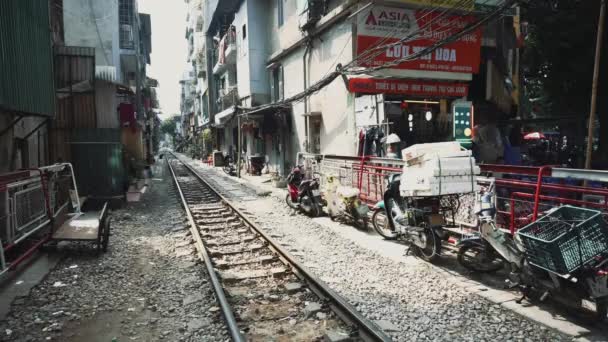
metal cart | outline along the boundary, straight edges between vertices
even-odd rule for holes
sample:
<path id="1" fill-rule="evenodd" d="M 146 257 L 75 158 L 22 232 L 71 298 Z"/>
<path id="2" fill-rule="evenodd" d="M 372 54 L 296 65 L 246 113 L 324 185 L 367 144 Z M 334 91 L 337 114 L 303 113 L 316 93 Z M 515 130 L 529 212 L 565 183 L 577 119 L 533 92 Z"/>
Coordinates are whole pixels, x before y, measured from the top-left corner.
<path id="1" fill-rule="evenodd" d="M 74 174 L 71 164 L 63 164 L 65 172 L 71 177 L 73 186 L 69 191 L 72 209 L 70 213 L 66 206 L 65 211 L 58 214 L 60 224 L 56 224 L 51 235 L 51 239 L 57 242 L 61 241 L 92 242 L 96 247 L 98 252 L 102 251 L 106 252 L 108 247 L 111 227 L 111 219 L 109 215 L 108 203 L 105 202 L 100 211 L 93 211 L 81 212 L 82 206 L 83 198 L 79 197 Z"/>

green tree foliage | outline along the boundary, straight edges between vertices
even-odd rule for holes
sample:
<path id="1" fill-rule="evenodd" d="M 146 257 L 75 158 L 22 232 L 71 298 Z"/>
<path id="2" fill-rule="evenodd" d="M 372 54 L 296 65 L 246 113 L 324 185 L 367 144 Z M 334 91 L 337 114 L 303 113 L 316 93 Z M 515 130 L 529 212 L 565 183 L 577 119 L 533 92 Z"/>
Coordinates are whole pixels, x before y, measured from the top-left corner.
<path id="1" fill-rule="evenodd" d="M 528 97 L 545 97 L 545 111 L 555 116 L 575 116 L 582 120 L 589 115 L 597 29 L 599 16 L 600 0 L 536 0 L 523 7 L 524 18 L 529 24 L 529 31 L 523 56 L 525 84 Z M 608 156 L 608 97 L 602 95 L 608 88 L 608 34 L 604 34 L 598 94 L 598 114 L 601 130 L 598 156 Z"/>
<path id="2" fill-rule="evenodd" d="M 162 135 L 167 134 L 172 137 L 175 137 L 176 133 L 176 121 L 172 118 L 168 118 L 163 121 L 161 125 L 161 131 Z"/>

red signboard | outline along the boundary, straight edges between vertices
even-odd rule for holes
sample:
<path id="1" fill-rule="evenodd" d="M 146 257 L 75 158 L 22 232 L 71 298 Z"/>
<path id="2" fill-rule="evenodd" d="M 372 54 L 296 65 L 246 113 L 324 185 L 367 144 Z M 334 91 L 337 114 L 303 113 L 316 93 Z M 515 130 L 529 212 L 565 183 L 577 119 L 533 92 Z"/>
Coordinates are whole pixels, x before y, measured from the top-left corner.
<path id="1" fill-rule="evenodd" d="M 461 31 L 465 27 L 477 20 L 472 16 L 441 16 L 441 13 L 384 6 L 373 6 L 368 10 L 363 12 L 359 20 L 356 52 L 358 57 L 363 53 L 379 46 L 384 46 L 372 54 L 372 58 L 364 58 L 359 62 L 359 66 L 370 67 L 384 65 L 407 57 Z M 438 48 L 431 53 L 414 59 L 403 62 L 391 68 L 400 69 L 435 71 L 461 73 L 475 73 L 479 71 L 482 30 L 478 28 L 455 41 Z"/>
<path id="2" fill-rule="evenodd" d="M 355 93 L 380 94 L 378 93 L 389 94 L 398 94 L 418 96 L 439 97 L 464 97 L 468 95 L 468 85 L 463 83 L 434 82 L 413 80 L 388 80 L 368 78 L 351 78 L 348 83 L 349 91 Z"/>

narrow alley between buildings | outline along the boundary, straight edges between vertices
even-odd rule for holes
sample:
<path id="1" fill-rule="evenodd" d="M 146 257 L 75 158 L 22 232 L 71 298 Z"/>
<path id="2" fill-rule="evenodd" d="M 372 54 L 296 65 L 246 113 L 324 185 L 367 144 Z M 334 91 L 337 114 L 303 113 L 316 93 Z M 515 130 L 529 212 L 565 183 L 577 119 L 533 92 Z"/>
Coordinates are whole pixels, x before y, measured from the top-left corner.
<path id="1" fill-rule="evenodd" d="M 608 341 L 608 101 L 607 67 L 606 0 L 366 0 L 0 0 L 0 342 L 66 341 L 121 342 L 131 341 L 304 342 L 472 341 L 481 342 Z"/>

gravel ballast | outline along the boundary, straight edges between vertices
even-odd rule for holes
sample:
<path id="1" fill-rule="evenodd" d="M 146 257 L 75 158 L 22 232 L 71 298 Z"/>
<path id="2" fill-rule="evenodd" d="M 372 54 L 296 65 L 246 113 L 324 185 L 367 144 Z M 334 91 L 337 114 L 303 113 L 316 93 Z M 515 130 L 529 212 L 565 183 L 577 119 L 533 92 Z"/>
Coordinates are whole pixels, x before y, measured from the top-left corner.
<path id="1" fill-rule="evenodd" d="M 375 321 L 396 341 L 550 341 L 566 341 L 572 338 L 529 320 L 462 288 L 425 262 L 412 256 L 404 256 L 400 263 L 369 250 L 337 234 L 327 227 L 289 208 L 279 192 L 270 197 L 260 198 L 251 202 L 243 202 L 239 205 L 268 233 L 316 275 L 327 283 L 352 304 L 366 317 Z M 198 167 L 207 176 L 227 178 L 216 171 Z M 356 229 L 344 224 L 340 229 Z"/>
<path id="2" fill-rule="evenodd" d="M 156 177 L 140 203 L 129 204 L 126 208 L 112 212 L 112 233 L 108 252 L 97 257 L 89 245 L 58 245 L 59 253 L 67 255 L 49 275 L 26 296 L 15 299 L 7 318 L 0 322 L 0 341 L 221 341 L 229 339 L 205 269 L 196 256 L 183 211 L 180 207 L 164 163 L 159 163 Z"/>

